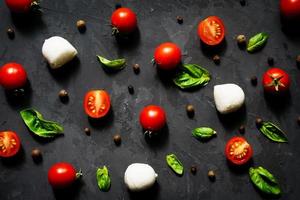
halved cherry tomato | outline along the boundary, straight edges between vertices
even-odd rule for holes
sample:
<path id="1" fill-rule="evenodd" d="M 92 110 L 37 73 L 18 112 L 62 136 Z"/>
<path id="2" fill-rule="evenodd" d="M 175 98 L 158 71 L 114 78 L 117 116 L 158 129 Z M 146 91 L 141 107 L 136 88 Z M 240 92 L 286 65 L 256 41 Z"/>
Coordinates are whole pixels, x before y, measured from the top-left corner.
<path id="1" fill-rule="evenodd" d="M 89 91 L 85 96 L 84 103 L 84 109 L 87 115 L 91 117 L 92 118 L 99 118 L 103 117 L 109 112 L 110 108 L 110 99 L 109 95 L 106 91 L 102 90 L 91 90 L 93 91 Z"/>
<path id="2" fill-rule="evenodd" d="M 111 24 L 113 27 L 113 34 L 115 30 L 117 32 L 115 33 L 128 34 L 134 31 L 137 27 L 137 20 L 136 15 L 131 9 L 122 7 L 124 8 L 119 8 L 113 12 L 112 16 L 111 17 Z"/>
<path id="3" fill-rule="evenodd" d="M 227 143 L 225 149 L 225 154 L 227 159 L 233 164 L 238 165 L 242 165 L 246 163 L 251 159 L 253 152 L 251 145 L 247 142 L 245 138 L 241 137 L 232 137 Z"/>
<path id="4" fill-rule="evenodd" d="M 27 74 L 23 66 L 17 63 L 7 63 L 0 68 L 0 83 L 4 88 L 9 90 L 12 89 L 17 89 L 22 87 L 26 84 L 27 80 Z"/>
<path id="5" fill-rule="evenodd" d="M 170 70 L 174 69 L 178 66 L 181 61 L 181 51 L 179 47 L 176 44 L 169 42 L 165 43 L 163 43 L 158 46 L 155 50 L 154 54 L 154 58 L 155 62 L 160 69 L 166 70 Z"/>
<path id="6" fill-rule="evenodd" d="M 70 164 L 65 162 L 60 162 L 62 163 L 57 163 L 55 164 L 49 169 L 48 174 L 48 180 L 50 184 L 53 188 L 64 188 L 69 186 L 73 183 L 74 183 L 76 179 L 77 179 L 82 175 L 81 172 L 79 172 L 77 173 L 74 167 Z"/>
<path id="7" fill-rule="evenodd" d="M 290 80 L 289 76 L 284 70 L 277 68 L 271 68 L 264 73 L 262 83 L 265 91 L 271 93 L 280 93 L 284 92 L 288 90 L 290 85 Z"/>
<path id="8" fill-rule="evenodd" d="M 18 136 L 15 132 L 11 131 L 3 131 L 1 132 L 0 133 L 0 157 L 11 157 L 15 155 L 19 152 L 20 148 L 20 140 Z"/>
<path id="9" fill-rule="evenodd" d="M 143 128 L 144 129 L 150 131 L 158 131 L 162 129 L 165 126 L 166 122 L 166 115 L 164 109 L 159 106 L 154 105 L 150 105 L 145 107 L 144 107 L 140 114 L 140 123 Z"/>
<path id="10" fill-rule="evenodd" d="M 20 13 L 24 13 L 28 12 L 33 4 L 34 0 L 5 0 L 6 3 L 9 9 L 13 12 Z"/>
<path id="11" fill-rule="evenodd" d="M 222 21 L 219 17 L 215 16 L 210 16 L 200 22 L 198 26 L 198 36 L 200 37 L 201 41 L 208 45 L 212 46 L 220 44 L 223 40 L 225 36 L 225 27 Z"/>

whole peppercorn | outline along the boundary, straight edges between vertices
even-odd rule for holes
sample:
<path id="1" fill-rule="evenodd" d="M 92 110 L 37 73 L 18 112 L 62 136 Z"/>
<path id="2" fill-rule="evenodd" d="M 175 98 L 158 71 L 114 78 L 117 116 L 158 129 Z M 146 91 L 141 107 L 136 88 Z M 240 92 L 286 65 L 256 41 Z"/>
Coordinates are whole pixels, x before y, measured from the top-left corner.
<path id="1" fill-rule="evenodd" d="M 91 133 L 90 129 L 86 127 L 84 130 L 85 134 L 89 136 Z"/>
<path id="2" fill-rule="evenodd" d="M 214 55 L 213 58 L 214 63 L 218 65 L 219 63 L 220 65 L 220 56 L 218 55 Z"/>
<path id="3" fill-rule="evenodd" d="M 274 64 L 274 59 L 272 57 L 268 57 L 267 61 L 269 66 L 273 66 Z"/>
<path id="4" fill-rule="evenodd" d="M 137 74 L 140 72 L 140 68 L 139 64 L 134 64 L 133 67 L 134 73 Z"/>
<path id="5" fill-rule="evenodd" d="M 297 119 L 298 124 L 300 125 L 300 115 Z"/>
<path id="6" fill-rule="evenodd" d="M 12 28 L 8 28 L 7 31 L 8 36 L 11 40 L 12 39 L 15 37 L 15 33 L 13 29 Z"/>
<path id="7" fill-rule="evenodd" d="M 239 128 L 239 132 L 242 134 L 245 133 L 245 126 L 243 125 L 242 124 Z"/>
<path id="8" fill-rule="evenodd" d="M 66 90 L 62 89 L 59 93 L 59 97 L 62 102 L 66 102 L 68 99 L 69 98 L 68 93 Z"/>
<path id="9" fill-rule="evenodd" d="M 130 94 L 134 94 L 134 87 L 131 85 L 128 86 L 128 91 Z"/>
<path id="10" fill-rule="evenodd" d="M 261 118 L 257 117 L 255 122 L 258 127 L 260 127 L 262 124 L 263 120 Z"/>
<path id="11" fill-rule="evenodd" d="M 296 62 L 298 67 L 300 67 L 300 56 L 299 54 L 296 58 Z"/>
<path id="12" fill-rule="evenodd" d="M 42 160 L 42 153 L 38 148 L 34 148 L 34 150 L 33 148 L 31 154 L 33 161 L 37 163 L 37 162 L 41 162 Z"/>
<path id="13" fill-rule="evenodd" d="M 236 38 L 237 42 L 239 46 L 243 46 L 246 45 L 246 39 L 245 35 L 238 35 Z"/>
<path id="14" fill-rule="evenodd" d="M 194 174 L 195 175 L 197 171 L 197 167 L 194 165 L 192 165 L 190 170 L 192 174 Z"/>
<path id="15" fill-rule="evenodd" d="M 121 136 L 119 134 L 115 134 L 117 135 L 114 135 L 113 139 L 115 144 L 118 146 L 121 144 Z"/>
<path id="16" fill-rule="evenodd" d="M 118 9 L 122 7 L 123 6 L 119 3 L 116 3 L 115 5 L 115 9 Z"/>
<path id="17" fill-rule="evenodd" d="M 186 107 L 186 110 L 188 117 L 192 118 L 194 116 L 195 112 L 194 106 L 190 104 L 189 103 Z"/>
<path id="18" fill-rule="evenodd" d="M 178 24 L 182 24 L 183 22 L 183 17 L 182 16 L 178 16 L 176 17 Z"/>
<path id="19" fill-rule="evenodd" d="M 215 181 L 216 176 L 215 178 L 215 172 L 213 170 L 209 170 L 208 173 L 208 177 L 211 181 Z"/>
<path id="20" fill-rule="evenodd" d="M 257 77 L 256 76 L 252 76 L 251 79 L 251 84 L 254 86 L 258 85 L 257 84 Z"/>
<path id="21" fill-rule="evenodd" d="M 78 29 L 80 32 L 84 32 L 86 29 L 86 24 L 84 20 L 78 20 L 76 24 Z"/>

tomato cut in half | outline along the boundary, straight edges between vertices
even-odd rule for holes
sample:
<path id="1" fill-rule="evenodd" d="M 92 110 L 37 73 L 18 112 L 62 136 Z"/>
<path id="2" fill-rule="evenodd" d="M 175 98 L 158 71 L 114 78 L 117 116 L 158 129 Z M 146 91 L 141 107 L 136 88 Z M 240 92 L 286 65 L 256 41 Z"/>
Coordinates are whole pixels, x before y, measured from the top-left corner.
<path id="1" fill-rule="evenodd" d="M 19 152 L 20 148 L 20 140 L 18 136 L 15 132 L 11 131 L 3 131 L 1 132 L 0 133 L 0 157 L 11 157 L 15 155 Z"/>
<path id="2" fill-rule="evenodd" d="M 215 16 L 210 16 L 200 22 L 198 26 L 198 36 L 200 37 L 201 41 L 208 45 L 213 46 L 220 44 L 223 40 L 225 36 L 225 27 L 222 21 L 219 17 Z"/>
<path id="3" fill-rule="evenodd" d="M 99 118 L 103 117 L 109 112 L 110 108 L 110 99 L 109 95 L 106 91 L 102 90 L 93 90 L 86 93 L 84 100 L 84 109 L 87 115 L 91 117 L 92 118 Z"/>
<path id="4" fill-rule="evenodd" d="M 245 138 L 241 137 L 232 137 L 227 143 L 225 149 L 225 154 L 227 159 L 233 164 L 238 165 L 242 165 L 246 163 L 251 159 L 253 152 L 251 145 L 247 142 Z"/>

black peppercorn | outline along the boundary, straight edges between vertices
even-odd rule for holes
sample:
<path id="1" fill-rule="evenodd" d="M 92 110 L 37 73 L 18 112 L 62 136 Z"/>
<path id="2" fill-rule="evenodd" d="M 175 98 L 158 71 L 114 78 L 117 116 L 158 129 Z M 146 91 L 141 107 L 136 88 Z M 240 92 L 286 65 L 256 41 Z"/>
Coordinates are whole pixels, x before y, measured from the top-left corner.
<path id="1" fill-rule="evenodd" d="M 269 66 L 273 66 L 274 64 L 274 59 L 272 57 L 268 57 L 267 61 Z"/>
<path id="2" fill-rule="evenodd" d="M 296 62 L 298 67 L 300 67 L 300 56 L 299 54 L 296 58 Z"/>
<path id="3" fill-rule="evenodd" d="M 297 119 L 298 124 L 300 125 L 300 115 Z"/>
<path id="4" fill-rule="evenodd" d="M 84 20 L 78 20 L 76 24 L 78 29 L 80 32 L 84 32 L 86 29 L 86 24 Z"/>
<path id="5" fill-rule="evenodd" d="M 239 46 L 243 46 L 246 45 L 246 39 L 245 35 L 238 35 L 236 38 L 237 42 Z"/>
<path id="6" fill-rule="evenodd" d="M 131 85 L 128 86 L 128 91 L 130 94 L 134 94 L 134 87 Z"/>
<path id="7" fill-rule="evenodd" d="M 213 55 L 213 60 L 215 64 L 220 64 L 220 56 L 219 55 L 215 55 L 214 57 Z"/>
<path id="8" fill-rule="evenodd" d="M 192 174 L 196 174 L 197 170 L 197 167 L 194 165 L 192 165 L 190 170 Z"/>
<path id="9" fill-rule="evenodd" d="M 119 3 L 116 3 L 115 5 L 115 9 L 118 9 L 122 7 L 123 6 Z"/>
<path id="10" fill-rule="evenodd" d="M 246 0 L 240 0 L 240 4 L 241 6 L 245 6 L 246 4 Z"/>
<path id="11" fill-rule="evenodd" d="M 85 134 L 89 136 L 91 132 L 89 128 L 86 127 L 84 130 Z"/>
<path id="12" fill-rule="evenodd" d="M 15 33 L 13 29 L 12 28 L 8 28 L 7 31 L 8 36 L 11 40 L 12 39 L 15 37 Z"/>
<path id="13" fill-rule="evenodd" d="M 133 69 L 136 75 L 137 74 L 140 72 L 140 68 L 139 64 L 135 64 L 133 65 Z"/>
<path id="14" fill-rule="evenodd" d="M 115 144 L 118 146 L 121 144 L 121 136 L 119 134 L 115 134 L 117 135 L 114 135 L 113 139 Z"/>
<path id="15" fill-rule="evenodd" d="M 242 124 L 239 128 L 239 132 L 242 134 L 245 133 L 245 126 L 243 125 Z"/>
<path id="16" fill-rule="evenodd" d="M 257 117 L 255 122 L 258 127 L 260 127 L 262 124 L 263 120 L 261 118 Z"/>
<path id="17" fill-rule="evenodd" d="M 183 17 L 182 16 L 178 16 L 176 17 L 178 24 L 182 24 L 183 22 Z"/>
<path id="18" fill-rule="evenodd" d="M 31 154 L 33 161 L 37 163 L 37 162 L 41 162 L 42 160 L 42 153 L 38 148 L 34 148 L 34 150 L 33 148 Z"/>
<path id="19" fill-rule="evenodd" d="M 194 116 L 195 110 L 193 105 L 189 104 L 186 106 L 186 110 L 188 117 L 192 118 Z"/>
<path id="20" fill-rule="evenodd" d="M 215 172 L 213 170 L 209 170 L 208 173 L 208 177 L 211 181 L 215 181 Z"/>
<path id="21" fill-rule="evenodd" d="M 63 91 L 62 89 L 59 93 L 59 98 L 60 98 L 62 102 L 66 102 L 68 99 L 69 98 L 68 93 L 67 91 L 63 89 Z"/>
<path id="22" fill-rule="evenodd" d="M 254 86 L 258 85 L 257 84 L 257 77 L 256 76 L 252 76 L 251 79 L 251 84 Z"/>

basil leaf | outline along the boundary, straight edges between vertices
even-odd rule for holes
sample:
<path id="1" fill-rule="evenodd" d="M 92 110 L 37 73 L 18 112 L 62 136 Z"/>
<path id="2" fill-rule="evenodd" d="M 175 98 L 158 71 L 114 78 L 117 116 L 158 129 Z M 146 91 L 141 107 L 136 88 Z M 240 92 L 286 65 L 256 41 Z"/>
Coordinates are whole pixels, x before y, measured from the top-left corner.
<path id="1" fill-rule="evenodd" d="M 166 160 L 168 165 L 176 174 L 181 175 L 183 174 L 184 170 L 182 163 L 180 162 L 176 156 L 177 155 L 172 154 L 169 154 L 166 156 Z"/>
<path id="2" fill-rule="evenodd" d="M 262 167 L 258 167 L 256 168 L 250 167 L 249 171 L 249 175 L 252 182 L 257 188 L 263 192 L 268 194 L 279 195 L 281 192 L 280 188 L 276 179 L 269 171 Z"/>
<path id="3" fill-rule="evenodd" d="M 210 138 L 215 135 L 216 135 L 217 132 L 211 128 L 209 127 L 198 127 L 200 128 L 195 128 L 192 132 L 192 134 L 195 138 L 200 139 L 206 139 Z"/>
<path id="4" fill-rule="evenodd" d="M 109 69 L 114 70 L 119 70 L 124 68 L 126 63 L 126 60 L 124 59 L 109 60 L 105 58 L 98 55 L 97 56 L 98 58 L 101 63 Z"/>
<path id="5" fill-rule="evenodd" d="M 53 137 L 59 134 L 63 133 L 64 130 L 62 126 L 56 122 L 44 120 L 42 115 L 37 111 L 31 108 L 23 110 L 20 113 L 23 120 L 26 125 L 34 134 L 39 136 L 42 137 Z"/>
<path id="6" fill-rule="evenodd" d="M 286 136 L 282 130 L 278 127 L 272 123 L 270 122 L 262 122 L 262 124 L 259 128 L 260 132 L 262 133 L 268 138 L 273 141 L 278 142 L 285 143 L 283 142 L 288 142 L 288 140 Z"/>
<path id="7" fill-rule="evenodd" d="M 105 166 L 102 167 L 104 168 L 98 168 L 96 174 L 98 184 L 98 188 L 99 187 L 101 191 L 105 191 L 105 192 L 109 190 L 111 185 L 111 182 L 107 167 Z"/>
<path id="8" fill-rule="evenodd" d="M 198 86 L 205 86 L 210 80 L 211 79 L 210 74 L 207 70 L 203 68 L 198 65 L 194 64 L 184 64 L 182 70 L 178 73 L 176 74 L 174 79 L 173 80 L 173 81 L 176 85 L 182 89 L 186 89 Z"/>
<path id="9" fill-rule="evenodd" d="M 260 49 L 265 46 L 265 45 L 267 42 L 268 36 L 269 38 L 268 34 L 261 32 L 263 33 L 259 33 L 252 37 L 250 39 L 247 46 L 247 51 L 250 52 L 254 52 Z"/>

